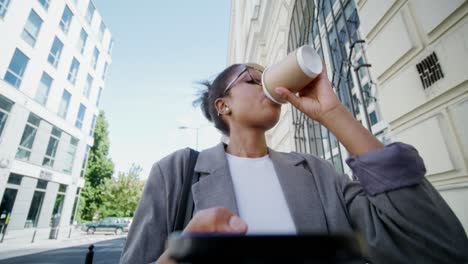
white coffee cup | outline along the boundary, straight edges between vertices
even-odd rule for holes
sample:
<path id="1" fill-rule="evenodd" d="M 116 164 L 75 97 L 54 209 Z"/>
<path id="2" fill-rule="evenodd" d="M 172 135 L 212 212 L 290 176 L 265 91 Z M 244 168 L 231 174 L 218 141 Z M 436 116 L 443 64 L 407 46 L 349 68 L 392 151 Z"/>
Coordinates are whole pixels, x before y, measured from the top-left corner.
<path id="1" fill-rule="evenodd" d="M 263 90 L 266 96 L 275 103 L 282 104 L 288 102 L 282 98 L 275 92 L 275 88 L 280 87 L 284 87 L 294 93 L 298 92 L 306 86 L 322 72 L 323 68 L 322 60 L 315 50 L 309 45 L 305 45 L 292 52 L 284 59 L 278 63 L 268 67 L 264 72 L 262 76 L 262 84 Z"/>

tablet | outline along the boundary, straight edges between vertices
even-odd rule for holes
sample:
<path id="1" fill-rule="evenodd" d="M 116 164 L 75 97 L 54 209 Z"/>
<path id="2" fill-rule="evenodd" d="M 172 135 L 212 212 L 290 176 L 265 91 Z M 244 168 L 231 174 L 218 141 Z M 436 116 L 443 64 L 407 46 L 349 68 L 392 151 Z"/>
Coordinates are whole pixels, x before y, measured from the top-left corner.
<path id="1" fill-rule="evenodd" d="M 169 237 L 168 244 L 169 255 L 175 260 L 179 262 L 190 263 L 364 263 L 362 241 L 357 235 L 327 235 L 319 234 L 297 235 L 238 235 L 193 233 L 189 234 L 176 232 Z"/>

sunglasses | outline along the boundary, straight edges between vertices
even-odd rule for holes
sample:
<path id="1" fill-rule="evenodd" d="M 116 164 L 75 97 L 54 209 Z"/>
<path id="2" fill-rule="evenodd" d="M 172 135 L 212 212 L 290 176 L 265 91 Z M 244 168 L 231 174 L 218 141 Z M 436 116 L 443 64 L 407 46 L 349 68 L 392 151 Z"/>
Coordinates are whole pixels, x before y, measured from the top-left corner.
<path id="1" fill-rule="evenodd" d="M 232 80 L 227 86 L 224 91 L 224 94 L 227 94 L 228 92 L 236 83 L 242 76 L 245 72 L 247 72 L 250 78 L 250 79 L 246 81 L 246 83 L 259 85 L 262 86 L 262 83 L 261 78 L 263 73 L 264 72 L 251 66 L 245 65 L 243 65 L 244 67 L 237 76 L 237 77 Z"/>

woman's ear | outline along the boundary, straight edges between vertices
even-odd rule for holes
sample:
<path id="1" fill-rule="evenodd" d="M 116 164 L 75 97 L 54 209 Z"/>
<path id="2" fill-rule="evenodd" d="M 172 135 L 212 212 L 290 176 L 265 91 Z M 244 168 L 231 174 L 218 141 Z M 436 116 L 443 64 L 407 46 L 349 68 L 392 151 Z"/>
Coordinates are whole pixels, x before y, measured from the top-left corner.
<path id="1" fill-rule="evenodd" d="M 225 98 L 217 98 L 214 103 L 218 116 L 230 113 L 230 109 Z"/>

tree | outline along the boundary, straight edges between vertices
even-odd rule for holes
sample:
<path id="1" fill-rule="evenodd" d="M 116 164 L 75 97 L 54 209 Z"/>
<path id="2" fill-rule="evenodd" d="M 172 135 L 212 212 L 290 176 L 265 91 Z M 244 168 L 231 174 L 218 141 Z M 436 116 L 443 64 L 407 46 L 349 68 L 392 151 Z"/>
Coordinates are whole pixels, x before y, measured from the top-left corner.
<path id="1" fill-rule="evenodd" d="M 101 195 L 102 203 L 99 209 L 99 215 L 102 217 L 132 217 L 142 194 L 144 182 L 139 179 L 139 176 L 142 170 L 141 166 L 132 164 L 131 168 L 125 173 L 120 172 L 116 178 L 106 179 L 102 188 Z"/>
<path id="2" fill-rule="evenodd" d="M 114 165 L 111 159 L 108 157 L 110 144 L 108 136 L 108 124 L 105 118 L 104 112 L 100 111 L 96 121 L 94 132 L 94 143 L 90 151 L 86 169 L 85 179 L 85 183 L 80 200 L 80 207 L 78 217 L 82 220 L 92 220 L 97 214 L 102 202 L 101 195 L 102 197 L 102 187 L 106 179 L 110 179 L 114 172 Z"/>

